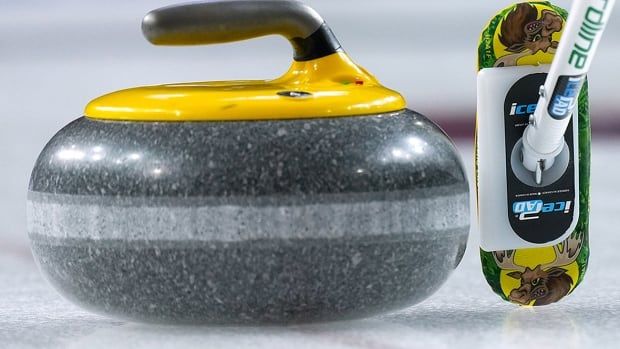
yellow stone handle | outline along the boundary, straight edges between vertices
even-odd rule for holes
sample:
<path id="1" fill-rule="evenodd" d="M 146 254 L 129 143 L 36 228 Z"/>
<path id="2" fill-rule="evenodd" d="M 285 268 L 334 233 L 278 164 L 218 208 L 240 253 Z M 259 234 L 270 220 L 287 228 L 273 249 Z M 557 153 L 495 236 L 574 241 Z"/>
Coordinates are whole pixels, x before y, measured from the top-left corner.
<path id="1" fill-rule="evenodd" d="M 214 121 L 269 120 L 356 116 L 394 112 L 406 107 L 405 99 L 396 92 L 384 87 L 368 72 L 354 63 L 342 49 L 334 35 L 316 11 L 298 1 L 242 0 L 195 3 L 171 6 L 152 11 L 143 19 L 142 28 L 145 38 L 157 45 L 188 45 L 213 44 L 248 39 L 265 35 L 280 34 L 291 42 L 295 50 L 294 60 L 288 71 L 280 77 L 270 81 L 235 81 L 188 83 L 141 87 L 114 92 L 93 100 L 86 108 L 85 115 L 93 119 L 125 121 Z"/>

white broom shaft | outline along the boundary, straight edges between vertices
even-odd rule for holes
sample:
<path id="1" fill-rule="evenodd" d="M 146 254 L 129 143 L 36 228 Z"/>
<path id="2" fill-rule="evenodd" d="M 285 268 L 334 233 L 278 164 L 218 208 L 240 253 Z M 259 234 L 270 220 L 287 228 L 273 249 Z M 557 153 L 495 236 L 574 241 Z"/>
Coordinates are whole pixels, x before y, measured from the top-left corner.
<path id="1" fill-rule="evenodd" d="M 556 152 L 563 144 L 563 137 L 570 121 L 570 117 L 574 109 L 566 110 L 566 99 L 555 93 L 559 82 L 563 76 L 576 77 L 582 77 L 581 82 L 575 79 L 571 82 L 565 79 L 560 87 L 564 92 L 567 83 L 578 87 L 574 101 L 576 103 L 581 84 L 590 67 L 616 0 L 576 0 L 573 4 L 566 26 L 549 73 L 544 85 L 545 94 L 539 99 L 534 116 L 535 123 L 526 134 L 528 143 L 538 154 L 550 154 Z M 549 110 L 551 105 L 552 110 L 560 111 L 552 116 Z M 569 113 L 564 117 L 560 116 L 563 109 Z"/>

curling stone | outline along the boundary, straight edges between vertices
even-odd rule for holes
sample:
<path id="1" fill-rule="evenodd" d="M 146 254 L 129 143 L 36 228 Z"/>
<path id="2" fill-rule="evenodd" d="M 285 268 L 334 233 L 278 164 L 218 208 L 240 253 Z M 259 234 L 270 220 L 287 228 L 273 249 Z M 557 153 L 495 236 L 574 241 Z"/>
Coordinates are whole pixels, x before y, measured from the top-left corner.
<path id="1" fill-rule="evenodd" d="M 34 254 L 46 278 L 66 297 L 93 311 L 134 320 L 152 322 L 229 324 L 288 323 L 350 319 L 392 310 L 418 303 L 438 289 L 462 258 L 469 230 L 469 206 L 468 185 L 459 155 L 450 139 L 426 117 L 407 109 L 404 99 L 350 60 L 327 25 L 315 11 L 300 2 L 264 1 L 226 1 L 180 5 L 152 11 L 143 20 L 143 32 L 150 42 L 163 45 L 212 44 L 280 33 L 291 41 L 296 55 L 289 71 L 276 80 L 176 84 L 128 89 L 97 98 L 86 107 L 85 114 L 58 132 L 45 147 L 34 166 L 28 191 L 28 230 Z"/>

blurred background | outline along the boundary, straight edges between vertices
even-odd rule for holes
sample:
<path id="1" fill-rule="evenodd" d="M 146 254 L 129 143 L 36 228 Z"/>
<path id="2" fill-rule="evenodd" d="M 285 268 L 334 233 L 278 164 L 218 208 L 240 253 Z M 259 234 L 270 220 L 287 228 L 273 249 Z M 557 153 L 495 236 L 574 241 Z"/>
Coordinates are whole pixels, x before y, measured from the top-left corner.
<path id="1" fill-rule="evenodd" d="M 25 197 L 29 173 L 39 151 L 56 131 L 81 114 L 86 102 L 102 94 L 130 86 L 184 81 L 273 78 L 285 71 L 291 60 L 291 49 L 285 39 L 269 37 L 244 42 L 214 46 L 180 47 L 153 47 L 143 39 L 140 29 L 141 17 L 151 9 L 173 3 L 169 0 L 99 1 L 67 0 L 0 1 L 0 167 L 2 174 L 0 185 L 0 244 L 25 247 Z M 480 29 L 491 16 L 512 1 L 463 1 L 455 0 L 431 1 L 393 0 L 308 0 L 325 18 L 353 59 L 370 70 L 386 85 L 401 92 L 407 98 L 410 107 L 437 121 L 453 138 L 472 138 L 475 113 L 475 82 L 476 50 Z M 617 64 L 620 53 L 620 20 L 611 23 L 590 75 L 593 125 L 596 137 L 620 135 L 620 106 L 617 84 L 620 74 Z M 558 5 L 569 6 L 570 1 L 557 1 Z"/>

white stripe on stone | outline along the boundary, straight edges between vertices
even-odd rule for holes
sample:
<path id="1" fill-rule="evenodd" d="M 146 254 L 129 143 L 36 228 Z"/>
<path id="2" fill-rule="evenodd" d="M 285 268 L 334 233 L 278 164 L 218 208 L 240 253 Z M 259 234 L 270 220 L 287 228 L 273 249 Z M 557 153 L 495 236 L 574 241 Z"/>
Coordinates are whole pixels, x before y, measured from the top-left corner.
<path id="1" fill-rule="evenodd" d="M 92 199 L 81 203 L 77 200 L 62 200 L 62 195 L 36 193 L 38 197 L 46 199 L 28 199 L 28 234 L 62 238 L 144 240 L 209 241 L 232 242 L 263 239 L 335 238 L 411 234 L 413 239 L 441 238 L 441 232 L 450 233 L 456 229 L 466 234 L 469 224 L 468 193 L 422 198 L 412 198 L 395 201 L 378 201 L 331 203 L 322 203 L 288 206 L 184 205 L 179 198 L 179 205 L 145 206 L 142 200 L 134 206 L 97 205 Z"/>

